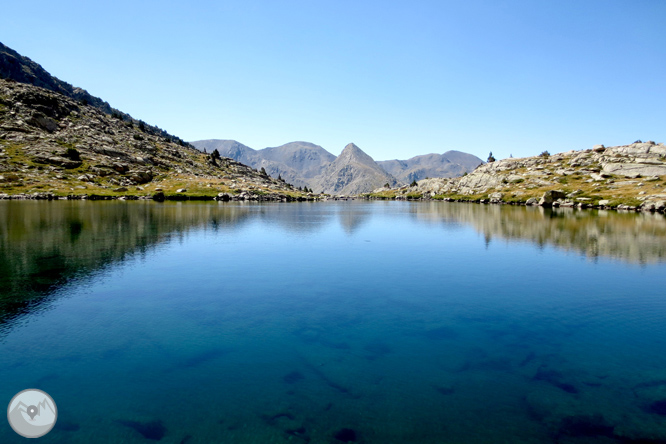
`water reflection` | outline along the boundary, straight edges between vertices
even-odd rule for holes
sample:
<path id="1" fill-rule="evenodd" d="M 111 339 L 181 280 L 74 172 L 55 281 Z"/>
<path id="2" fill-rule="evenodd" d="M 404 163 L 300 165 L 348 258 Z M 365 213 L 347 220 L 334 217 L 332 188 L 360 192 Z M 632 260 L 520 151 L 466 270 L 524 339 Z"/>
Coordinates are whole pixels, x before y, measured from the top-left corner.
<path id="1" fill-rule="evenodd" d="M 579 252 L 590 258 L 609 257 L 632 263 L 650 263 L 661 262 L 666 259 L 666 218 L 659 214 L 645 213 L 619 213 L 611 211 L 579 210 L 568 208 L 546 209 L 539 207 L 513 207 L 490 205 L 451 204 L 432 202 L 414 205 L 412 212 L 419 221 L 458 223 L 472 226 L 485 237 L 487 244 L 496 238 L 510 240 L 526 240 L 542 247 L 548 245 L 561 249 Z"/>
<path id="2" fill-rule="evenodd" d="M 72 279 L 79 279 L 112 263 L 124 260 L 128 255 L 143 254 L 160 243 L 174 237 L 181 237 L 193 229 L 217 229 L 236 227 L 248 220 L 251 213 L 249 207 L 178 204 L 156 205 L 151 202 L 42 202 L 38 201 L 18 202 L 0 202 L 0 326 L 23 313 L 31 312 L 46 307 L 50 293 Z"/>
<path id="3" fill-rule="evenodd" d="M 562 209 L 546 210 L 538 208 L 429 202 L 419 203 L 365 202 L 280 204 L 241 204 L 122 202 L 0 202 L 0 326 L 22 314 L 48 306 L 48 295 L 70 280 L 81 278 L 114 262 L 123 261 L 128 255 L 143 254 L 161 243 L 173 238 L 183 238 L 192 230 L 234 231 L 251 221 L 278 228 L 278 232 L 315 233 L 335 223 L 350 237 L 370 221 L 374 212 L 393 214 L 409 213 L 417 223 L 440 223 L 473 226 L 490 244 L 494 239 L 525 240 L 538 245 L 579 252 L 591 258 L 609 257 L 632 263 L 662 262 L 666 257 L 666 219 L 660 215 Z"/>

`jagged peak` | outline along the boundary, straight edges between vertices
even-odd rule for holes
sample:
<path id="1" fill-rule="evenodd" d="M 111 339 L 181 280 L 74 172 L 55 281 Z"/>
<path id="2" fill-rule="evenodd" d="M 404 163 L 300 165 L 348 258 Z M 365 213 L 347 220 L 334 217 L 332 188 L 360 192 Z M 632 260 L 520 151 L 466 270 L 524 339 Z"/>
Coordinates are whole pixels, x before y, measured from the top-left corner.
<path id="1" fill-rule="evenodd" d="M 336 160 L 338 162 L 344 161 L 345 162 L 356 162 L 368 164 L 375 164 L 374 159 L 366 153 L 353 143 L 348 143 L 345 147 L 341 153 Z"/>

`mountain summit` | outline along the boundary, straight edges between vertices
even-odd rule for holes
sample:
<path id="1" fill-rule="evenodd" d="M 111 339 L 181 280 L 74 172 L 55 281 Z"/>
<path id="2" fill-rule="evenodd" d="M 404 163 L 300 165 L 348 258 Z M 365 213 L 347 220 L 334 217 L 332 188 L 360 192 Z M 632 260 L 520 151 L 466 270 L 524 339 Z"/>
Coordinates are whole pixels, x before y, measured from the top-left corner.
<path id="1" fill-rule="evenodd" d="M 315 192 L 323 191 L 327 193 L 352 195 L 370 191 L 383 186 L 387 183 L 391 186 L 397 185 L 398 181 L 379 166 L 373 159 L 354 144 L 350 142 L 341 153 L 324 171 L 313 187 Z"/>

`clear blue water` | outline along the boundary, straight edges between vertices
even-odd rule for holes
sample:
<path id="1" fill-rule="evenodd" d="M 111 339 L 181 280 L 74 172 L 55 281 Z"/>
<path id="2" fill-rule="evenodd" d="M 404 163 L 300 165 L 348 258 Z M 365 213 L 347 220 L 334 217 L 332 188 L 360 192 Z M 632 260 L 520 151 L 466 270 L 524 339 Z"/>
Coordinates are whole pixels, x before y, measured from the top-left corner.
<path id="1" fill-rule="evenodd" d="M 662 216 L 589 212 L 550 212 L 539 209 L 444 203 L 356 202 L 285 204 L 90 202 L 13 202 L 0 205 L 2 290 L 0 304 L 0 401 L 26 388 L 41 388 L 53 397 L 60 411 L 57 427 L 40 441 L 47 443 L 341 443 L 666 443 L 666 412 L 659 410 L 666 398 L 666 222 Z M 0 421 L 0 443 L 24 442 L 4 421 Z"/>

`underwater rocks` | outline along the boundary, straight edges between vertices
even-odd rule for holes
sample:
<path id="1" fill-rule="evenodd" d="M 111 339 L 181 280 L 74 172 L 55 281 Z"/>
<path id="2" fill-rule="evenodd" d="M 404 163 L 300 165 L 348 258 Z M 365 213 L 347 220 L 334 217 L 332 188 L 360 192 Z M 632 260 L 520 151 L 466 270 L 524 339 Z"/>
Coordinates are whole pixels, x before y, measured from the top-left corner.
<path id="1" fill-rule="evenodd" d="M 666 400 L 660 400 L 652 403 L 648 406 L 647 406 L 645 410 L 649 413 L 655 414 L 663 416 L 666 416 Z"/>
<path id="2" fill-rule="evenodd" d="M 133 429 L 147 439 L 152 440 L 158 441 L 162 439 L 166 433 L 166 428 L 163 424 L 161 420 L 147 422 L 143 422 L 127 420 L 118 420 L 117 422 L 122 425 Z"/>
<path id="3" fill-rule="evenodd" d="M 347 428 L 343 428 L 334 433 L 334 438 L 339 441 L 347 443 L 352 442 L 357 442 L 357 433 L 352 429 Z"/>
<path id="4" fill-rule="evenodd" d="M 283 381 L 289 384 L 293 384 L 298 382 L 304 379 L 305 377 L 303 374 L 297 371 L 293 371 L 283 377 Z"/>
<path id="5" fill-rule="evenodd" d="M 536 375 L 532 378 L 536 381 L 544 381 L 568 393 L 575 394 L 580 391 L 571 383 L 565 381 L 562 373 L 558 371 L 549 369 L 544 366 L 538 368 Z"/>

